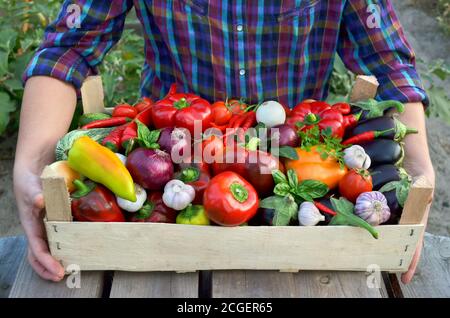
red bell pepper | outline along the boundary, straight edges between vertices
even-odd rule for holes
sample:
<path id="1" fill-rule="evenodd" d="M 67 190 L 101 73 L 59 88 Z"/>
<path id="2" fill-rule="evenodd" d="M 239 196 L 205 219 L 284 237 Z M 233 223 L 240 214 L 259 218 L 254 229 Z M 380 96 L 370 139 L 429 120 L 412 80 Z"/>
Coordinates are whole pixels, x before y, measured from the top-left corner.
<path id="1" fill-rule="evenodd" d="M 92 182 L 86 183 L 80 180 L 75 180 L 73 183 L 78 190 L 71 195 L 71 204 L 74 220 L 79 221 L 102 222 L 124 222 L 125 220 L 123 213 L 116 202 L 116 198 L 113 193 L 103 186 Z"/>
<path id="2" fill-rule="evenodd" d="M 349 110 L 345 105 L 338 104 L 333 107 L 326 103 L 319 101 L 315 101 L 309 103 L 301 102 L 292 109 L 290 116 L 286 123 L 299 130 L 298 122 L 301 124 L 300 129 L 304 131 L 313 127 L 316 123 L 321 131 L 329 127 L 333 135 L 340 138 L 344 136 L 346 126 L 354 123 L 355 115 L 350 115 L 353 119 L 348 119 L 342 114 L 347 114 Z"/>
<path id="3" fill-rule="evenodd" d="M 202 126 L 202 132 L 211 127 L 212 115 L 211 106 L 209 102 L 194 94 L 186 93 L 174 93 L 155 103 L 152 108 L 152 117 L 154 125 L 158 129 L 168 127 L 182 127 L 188 129 L 193 136 L 194 133 L 194 122 L 197 121 L 201 122 Z"/>
<path id="4" fill-rule="evenodd" d="M 137 212 L 130 215 L 128 220 L 131 222 L 143 222 L 166 223 L 176 223 L 177 211 L 170 208 L 165 205 L 162 200 L 162 192 L 153 192 L 148 194 L 147 203 Z"/>
<path id="5" fill-rule="evenodd" d="M 208 218 L 218 224 L 226 226 L 237 226 L 246 222 L 256 214 L 259 203 L 258 195 L 253 186 L 238 174 L 230 171 L 226 171 L 213 177 L 205 190 L 203 204 Z"/>

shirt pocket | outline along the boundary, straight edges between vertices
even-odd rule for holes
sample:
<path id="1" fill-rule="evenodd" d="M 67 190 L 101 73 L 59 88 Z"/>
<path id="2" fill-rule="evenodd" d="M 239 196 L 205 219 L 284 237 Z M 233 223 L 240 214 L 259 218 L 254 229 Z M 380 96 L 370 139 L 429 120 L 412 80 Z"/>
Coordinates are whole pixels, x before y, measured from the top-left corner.
<path id="1" fill-rule="evenodd" d="M 180 0 L 183 5 L 186 5 L 190 7 L 193 13 L 194 13 L 201 16 L 205 16 L 207 15 L 208 7 L 208 0 Z"/>
<path id="2" fill-rule="evenodd" d="M 307 1 L 303 1 L 298 5 L 291 5 L 286 8 L 285 7 L 281 13 L 273 17 L 272 21 L 274 24 L 285 23 L 291 22 L 293 20 L 297 17 L 301 17 L 301 16 L 306 14 L 307 13 L 312 9 L 319 4 L 320 0 L 305 0 Z"/>

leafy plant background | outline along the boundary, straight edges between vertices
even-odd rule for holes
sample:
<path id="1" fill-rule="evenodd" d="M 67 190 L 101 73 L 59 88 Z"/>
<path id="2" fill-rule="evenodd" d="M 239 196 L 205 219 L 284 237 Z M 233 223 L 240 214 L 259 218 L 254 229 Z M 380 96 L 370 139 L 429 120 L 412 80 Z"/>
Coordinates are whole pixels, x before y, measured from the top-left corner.
<path id="1" fill-rule="evenodd" d="M 20 105 L 23 93 L 21 76 L 28 62 L 41 42 L 45 28 L 51 20 L 55 18 L 60 8 L 61 0 L 25 0 L 17 1 L 0 0 L 0 106 L 0 136 L 14 133 L 18 127 Z M 106 57 L 99 70 L 104 84 L 106 102 L 109 106 L 124 101 L 134 103 L 139 97 L 139 85 L 141 69 L 143 62 L 143 41 L 139 31 L 140 27 L 133 10 L 127 17 L 126 28 L 121 40 Z M 448 91 L 445 90 L 442 84 L 450 74 L 449 67 L 442 61 L 436 61 L 430 65 L 426 65 L 421 73 L 430 97 L 431 105 L 428 110 L 428 115 L 440 117 L 450 124 L 450 112 Z M 347 70 L 340 59 L 336 59 L 330 83 L 329 101 L 343 100 L 350 90 L 355 76 Z M 450 0 L 439 0 L 433 1 L 437 5 L 431 9 L 436 11 L 438 20 L 446 31 L 450 30 Z M 78 106 L 77 115 L 81 111 Z"/>

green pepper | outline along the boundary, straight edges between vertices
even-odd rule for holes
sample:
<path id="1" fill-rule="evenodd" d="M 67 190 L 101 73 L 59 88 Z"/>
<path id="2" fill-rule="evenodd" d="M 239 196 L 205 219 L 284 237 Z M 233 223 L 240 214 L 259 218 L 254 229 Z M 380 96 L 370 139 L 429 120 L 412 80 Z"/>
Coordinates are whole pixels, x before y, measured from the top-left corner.
<path id="1" fill-rule="evenodd" d="M 190 205 L 187 207 L 179 213 L 176 219 L 176 223 L 178 224 L 199 225 L 208 225 L 211 223 L 210 222 L 206 215 L 204 207 L 201 205 Z"/>

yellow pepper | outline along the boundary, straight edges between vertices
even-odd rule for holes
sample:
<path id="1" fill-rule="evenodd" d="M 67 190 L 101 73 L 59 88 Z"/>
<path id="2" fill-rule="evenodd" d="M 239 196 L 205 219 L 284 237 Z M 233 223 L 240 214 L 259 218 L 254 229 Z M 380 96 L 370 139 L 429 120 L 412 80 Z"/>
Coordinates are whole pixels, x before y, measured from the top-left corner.
<path id="1" fill-rule="evenodd" d="M 118 196 L 124 199 L 134 202 L 136 201 L 136 197 L 134 185 L 131 175 L 125 166 L 116 155 L 112 151 L 96 142 L 88 136 L 83 136 L 75 140 L 68 154 L 68 163 L 70 167 L 88 178 L 105 186 Z"/>
<path id="2" fill-rule="evenodd" d="M 317 146 L 313 146 L 309 151 L 300 148 L 296 148 L 299 159 L 295 160 L 286 160 L 285 164 L 286 170 L 293 169 L 297 174 L 299 181 L 310 179 L 324 182 L 331 189 L 335 188 L 346 173 L 347 171 L 347 167 L 341 167 L 337 160 L 331 157 L 324 160 L 321 158 L 320 153 L 316 150 Z"/>

